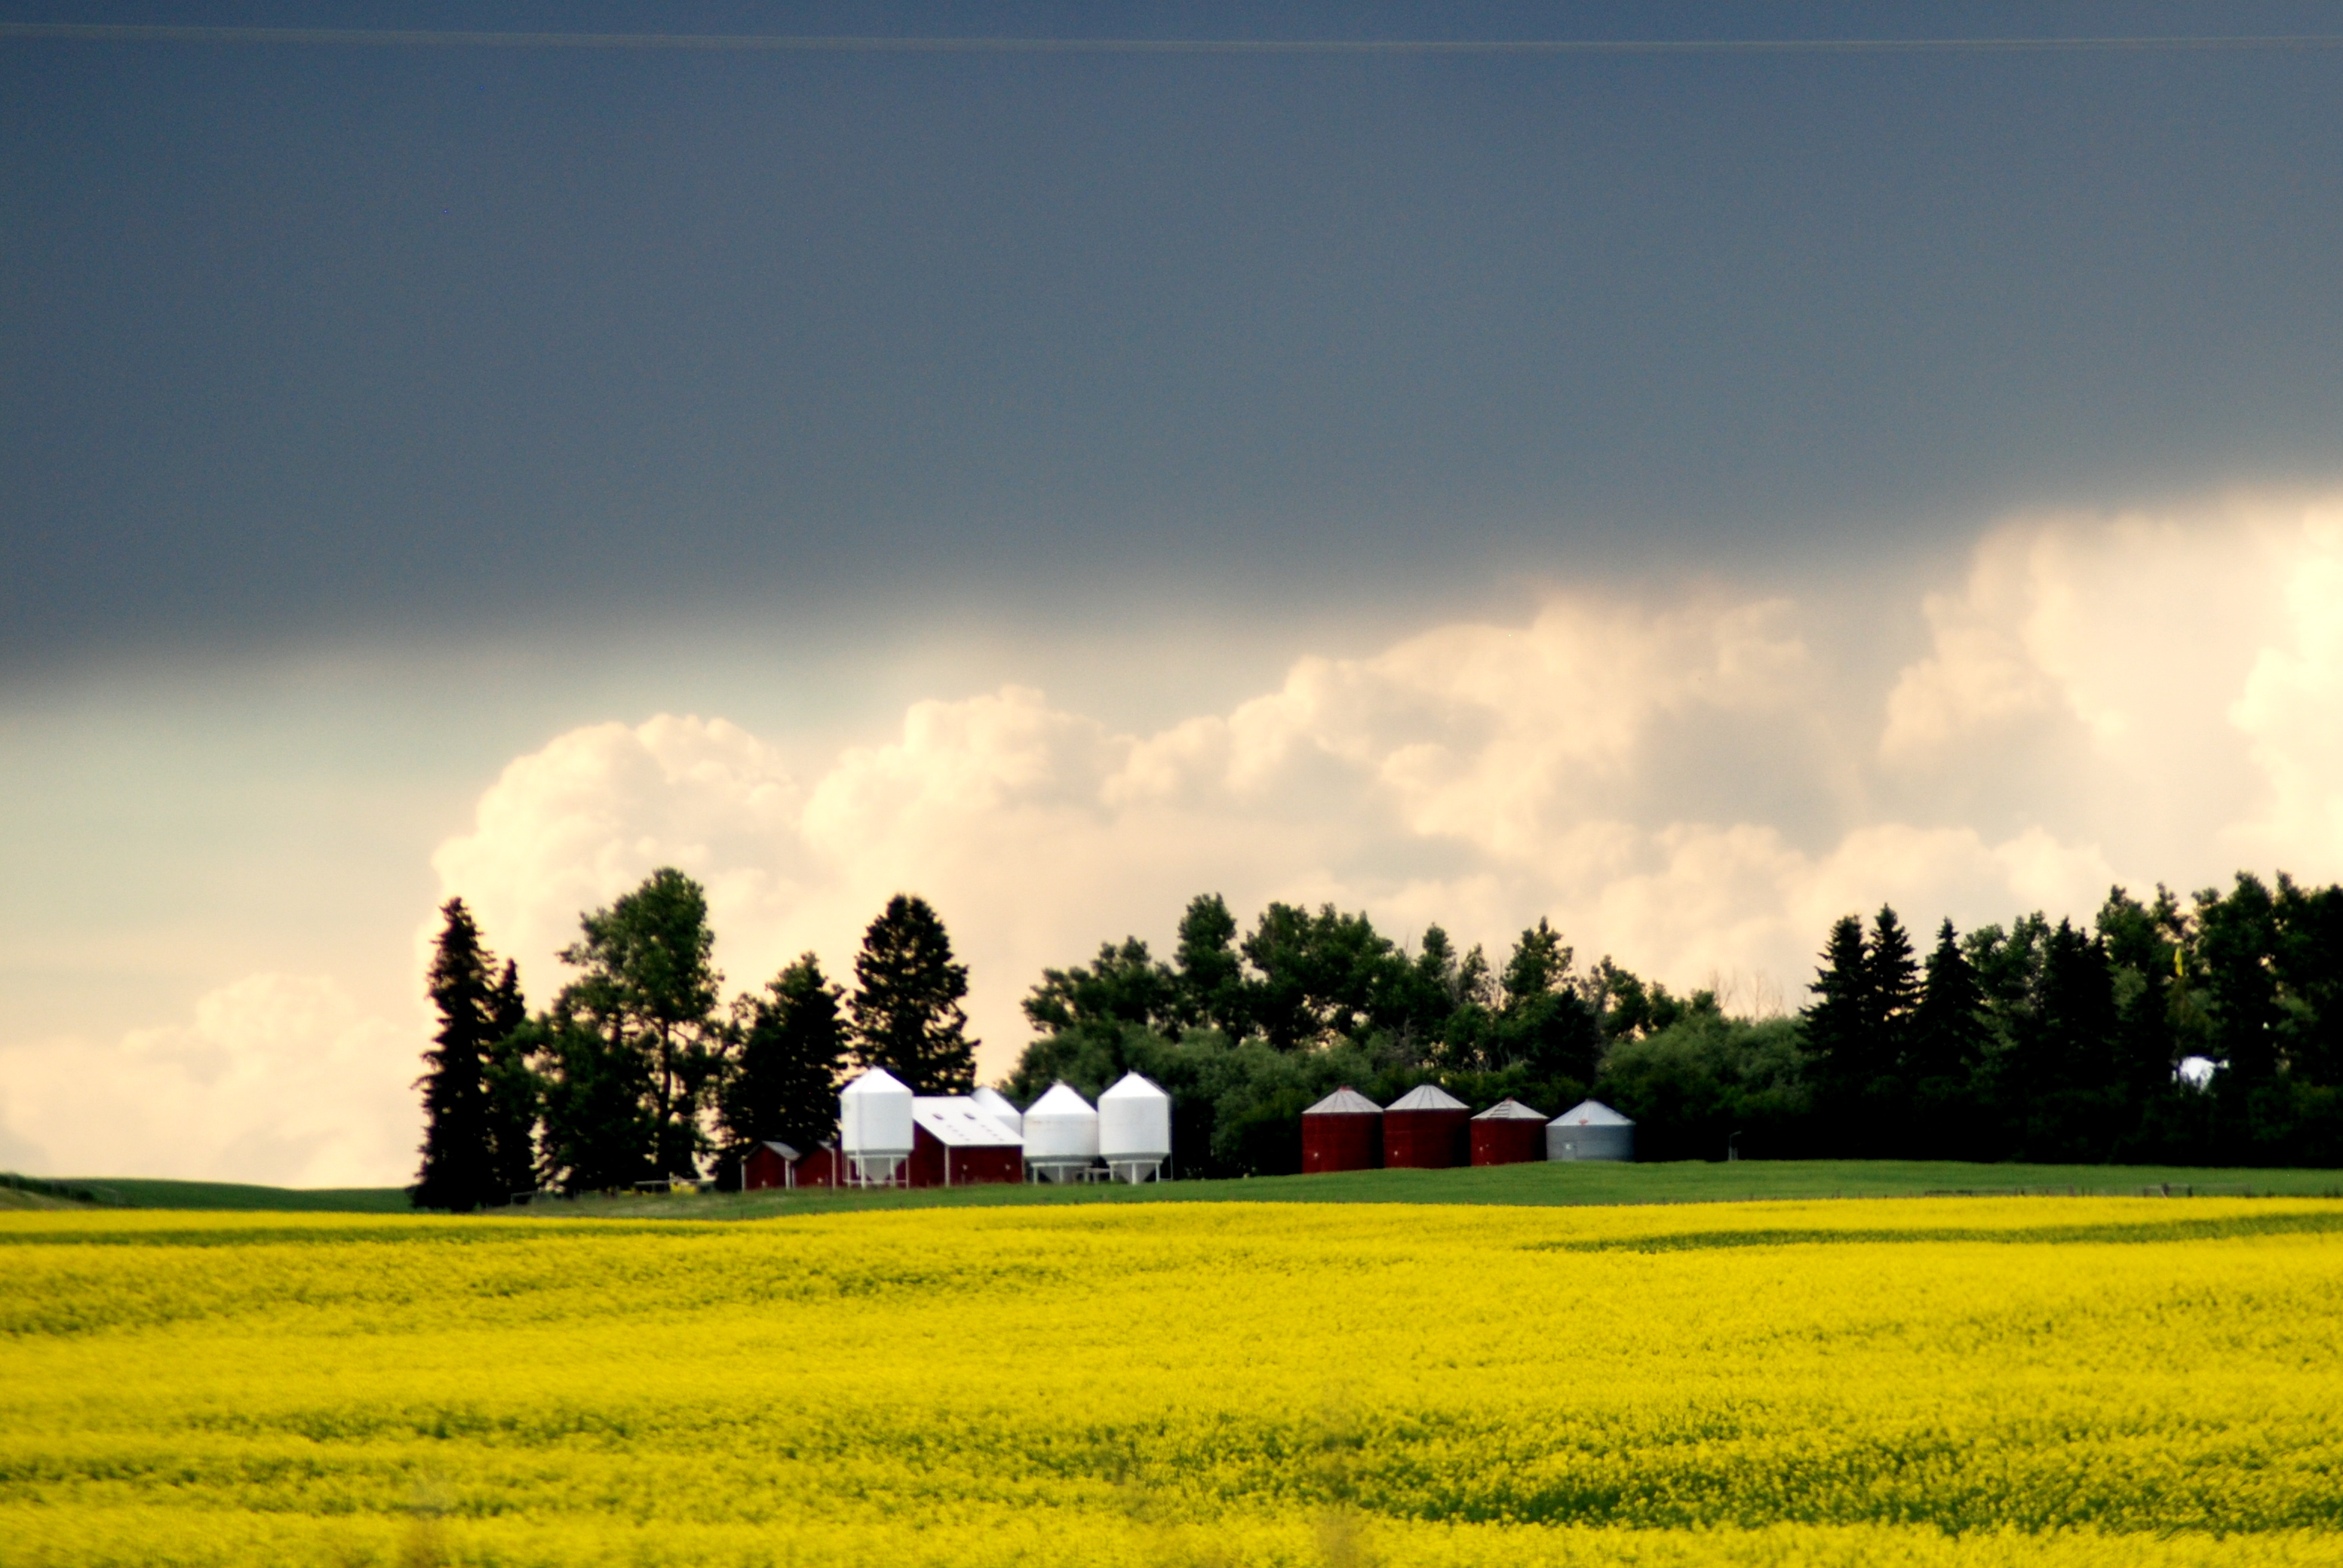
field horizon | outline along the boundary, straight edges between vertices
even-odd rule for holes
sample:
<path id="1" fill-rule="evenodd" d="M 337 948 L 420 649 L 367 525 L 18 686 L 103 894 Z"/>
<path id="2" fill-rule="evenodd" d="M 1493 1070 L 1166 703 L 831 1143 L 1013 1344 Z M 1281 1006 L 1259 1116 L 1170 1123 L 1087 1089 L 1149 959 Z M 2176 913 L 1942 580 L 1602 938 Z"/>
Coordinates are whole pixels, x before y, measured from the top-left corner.
<path id="1" fill-rule="evenodd" d="M 544 1196 L 508 1212 L 637 1218 L 729 1219 L 893 1209 L 1147 1202 L 1386 1202 L 1561 1206 L 1977 1195 L 2138 1195 L 2343 1197 L 2343 1171 L 2318 1168 L 2195 1167 L 1886 1161 L 1735 1161 L 1543 1162 L 1442 1171 L 1397 1170 L 1122 1185 L 1000 1185 L 857 1192 L 821 1191 Z M 144 1210 L 373 1213 L 413 1213 L 404 1187 L 310 1189 L 156 1178 L 26 1178 L 42 1191 L 0 1185 L 0 1208 L 116 1207 Z M 99 1196 L 96 1204 L 58 1196 L 55 1189 L 79 1189 Z"/>

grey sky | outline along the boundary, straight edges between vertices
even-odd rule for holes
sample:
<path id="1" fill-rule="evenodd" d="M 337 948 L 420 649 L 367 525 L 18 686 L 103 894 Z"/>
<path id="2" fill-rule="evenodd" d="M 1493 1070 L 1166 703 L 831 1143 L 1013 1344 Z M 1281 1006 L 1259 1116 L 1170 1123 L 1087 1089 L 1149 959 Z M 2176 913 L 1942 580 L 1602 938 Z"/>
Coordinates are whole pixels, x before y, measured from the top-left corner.
<path id="1" fill-rule="evenodd" d="M 1895 56 L 1394 58 L 701 55 L 7 41 L 0 51 L 0 658 L 12 669 L 317 636 L 405 638 L 707 608 L 953 599 L 1017 616 L 1063 598 L 1235 606 L 1544 572 L 1903 553 L 2003 506 L 2333 474 L 2343 428 L 2343 98 L 2338 52 Z M 246 23 L 796 32 L 1353 35 L 2280 34 L 2334 30 L 2329 5 L 1469 7 L 216 6 L 205 19 Z M 184 7 L 10 5 L 0 20 L 190 21 Z"/>

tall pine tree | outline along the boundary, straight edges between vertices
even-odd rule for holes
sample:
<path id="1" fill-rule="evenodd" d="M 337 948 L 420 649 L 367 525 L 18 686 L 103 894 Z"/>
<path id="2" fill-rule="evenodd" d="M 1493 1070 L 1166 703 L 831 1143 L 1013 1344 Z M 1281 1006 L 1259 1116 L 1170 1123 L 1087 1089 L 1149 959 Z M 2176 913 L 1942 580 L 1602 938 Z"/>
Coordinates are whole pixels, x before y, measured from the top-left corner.
<path id="1" fill-rule="evenodd" d="M 466 1212 L 498 1201 L 484 1080 L 497 1029 L 492 960 L 483 944 L 476 921 L 461 898 L 452 898 L 442 907 L 443 925 L 427 978 L 427 992 L 440 1017 L 433 1048 L 426 1052 L 427 1070 L 417 1085 L 423 1090 L 426 1128 L 420 1171 L 409 1196 L 415 1207 Z"/>
<path id="2" fill-rule="evenodd" d="M 1839 917 L 1831 929 L 1812 990 L 1816 998 L 1803 1013 L 1805 1040 L 1815 1063 L 1814 1074 L 1824 1102 L 1842 1111 L 1869 1076 L 1872 1029 L 1876 1009 L 1873 995 L 1874 973 L 1862 920 L 1856 914 Z"/>
<path id="3" fill-rule="evenodd" d="M 966 1018 L 961 1004 L 968 989 L 966 966 L 954 962 L 949 937 L 940 918 L 922 898 L 898 893 L 868 929 L 856 964 L 857 988 L 850 1003 L 854 1025 L 854 1060 L 860 1066 L 882 1068 L 923 1095 L 965 1094 L 974 1088 L 974 1045 L 965 1035 Z"/>
<path id="4" fill-rule="evenodd" d="M 1948 918 L 1941 922 L 1936 945 L 1926 962 L 1926 979 L 1910 1024 L 1906 1061 L 1915 1153 L 1940 1158 L 1973 1154 L 1979 1136 L 1973 1087 L 1990 1039 L 1984 991 Z"/>
<path id="5" fill-rule="evenodd" d="M 508 1202 L 516 1195 L 534 1190 L 538 1184 L 536 1131 L 541 1111 L 542 1086 L 528 1060 L 542 1036 L 529 1021 L 515 964 L 508 960 L 491 999 L 492 1040 L 484 1073 L 485 1118 L 496 1203 Z"/>
<path id="6" fill-rule="evenodd" d="M 808 952 L 781 971 L 759 997 L 741 997 L 735 1008 L 736 1051 L 719 1094 L 719 1119 L 728 1144 L 727 1161 L 736 1161 L 759 1142 L 777 1140 L 808 1153 L 836 1132 L 836 1091 L 845 1060 L 845 1029 L 840 1014 L 841 990 L 828 982 L 814 954 Z"/>

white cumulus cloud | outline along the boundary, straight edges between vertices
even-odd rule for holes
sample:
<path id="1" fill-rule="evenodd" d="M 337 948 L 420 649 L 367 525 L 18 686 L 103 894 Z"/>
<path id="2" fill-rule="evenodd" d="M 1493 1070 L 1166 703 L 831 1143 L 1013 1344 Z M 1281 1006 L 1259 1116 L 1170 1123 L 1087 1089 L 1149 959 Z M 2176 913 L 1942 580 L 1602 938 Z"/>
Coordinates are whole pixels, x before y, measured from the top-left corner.
<path id="1" fill-rule="evenodd" d="M 261 973 L 202 996 L 186 1021 L 133 1031 L 116 1041 L 50 1040 L 0 1051 L 0 1125 L 40 1168 L 89 1176 L 123 1173 L 317 1187 L 382 1184 L 404 1180 L 413 1162 L 417 1043 L 408 1028 L 364 1014 L 331 979 Z"/>

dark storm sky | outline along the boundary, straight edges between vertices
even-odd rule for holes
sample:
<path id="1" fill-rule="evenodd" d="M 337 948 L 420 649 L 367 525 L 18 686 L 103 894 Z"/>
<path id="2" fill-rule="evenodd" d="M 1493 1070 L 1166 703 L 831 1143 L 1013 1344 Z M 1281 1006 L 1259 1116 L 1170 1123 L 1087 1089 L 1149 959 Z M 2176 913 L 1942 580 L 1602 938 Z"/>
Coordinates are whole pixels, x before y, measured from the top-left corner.
<path id="1" fill-rule="evenodd" d="M 357 631 L 406 637 L 679 609 L 953 596 L 1273 606 L 1281 597 L 1498 571 L 1925 548 L 1931 528 L 2017 503 L 2111 502 L 2161 488 L 2334 477 L 2343 457 L 2343 51 L 1564 58 L 706 54 L 11 40 L 0 56 L 0 660 L 13 668 Z M 2334 6 L 1032 7 L 9 5 L 0 19 L 810 33 L 1436 37 L 2265 34 L 2343 31 Z"/>

